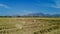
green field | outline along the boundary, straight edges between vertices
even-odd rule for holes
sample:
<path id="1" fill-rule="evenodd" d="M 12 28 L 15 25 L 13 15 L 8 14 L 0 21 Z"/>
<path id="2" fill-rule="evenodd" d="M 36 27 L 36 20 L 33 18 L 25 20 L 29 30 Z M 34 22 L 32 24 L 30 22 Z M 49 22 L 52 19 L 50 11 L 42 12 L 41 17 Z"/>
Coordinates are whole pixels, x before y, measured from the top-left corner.
<path id="1" fill-rule="evenodd" d="M 30 18 L 26 17 L 28 18 L 0 18 L 0 34 L 60 34 L 60 18 L 42 18 L 38 17 L 40 18 L 36 17 L 38 18 L 32 17 L 33 18 L 29 17 Z"/>

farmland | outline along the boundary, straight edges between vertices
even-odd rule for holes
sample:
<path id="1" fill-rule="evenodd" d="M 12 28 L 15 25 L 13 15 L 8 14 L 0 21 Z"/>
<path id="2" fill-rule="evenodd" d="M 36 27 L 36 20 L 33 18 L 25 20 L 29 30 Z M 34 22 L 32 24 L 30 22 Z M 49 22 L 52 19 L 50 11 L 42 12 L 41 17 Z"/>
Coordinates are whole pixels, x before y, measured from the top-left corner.
<path id="1" fill-rule="evenodd" d="M 60 34 L 60 18 L 42 18 L 38 17 L 40 18 L 36 17 L 38 18 L 33 17 L 31 18 L 32 17 L 27 18 L 29 17 L 25 18 L 18 18 L 14 17 L 16 18 L 0 18 L 0 34 Z"/>

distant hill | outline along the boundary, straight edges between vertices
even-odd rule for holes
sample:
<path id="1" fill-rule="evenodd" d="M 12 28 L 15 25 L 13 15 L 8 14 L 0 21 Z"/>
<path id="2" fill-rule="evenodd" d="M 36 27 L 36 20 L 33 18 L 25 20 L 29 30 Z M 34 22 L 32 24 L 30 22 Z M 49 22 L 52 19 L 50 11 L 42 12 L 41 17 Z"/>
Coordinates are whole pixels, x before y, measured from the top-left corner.
<path id="1" fill-rule="evenodd" d="M 34 13 L 25 15 L 26 16 L 45 16 L 45 14 L 41 13 Z"/>
<path id="2" fill-rule="evenodd" d="M 33 14 L 23 15 L 26 16 L 51 16 L 56 17 L 60 17 L 60 14 L 51 14 L 53 15 L 49 14 L 39 13 L 31 13 Z"/>

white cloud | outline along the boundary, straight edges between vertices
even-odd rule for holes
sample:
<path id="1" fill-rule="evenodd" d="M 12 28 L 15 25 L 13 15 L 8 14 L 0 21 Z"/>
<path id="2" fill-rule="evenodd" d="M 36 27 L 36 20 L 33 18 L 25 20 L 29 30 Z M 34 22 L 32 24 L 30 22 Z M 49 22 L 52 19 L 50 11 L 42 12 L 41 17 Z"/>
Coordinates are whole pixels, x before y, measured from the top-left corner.
<path id="1" fill-rule="evenodd" d="M 59 8 L 60 8 L 60 0 L 53 0 L 54 3 L 47 3 L 37 4 L 34 5 L 38 6 L 48 7 Z"/>
<path id="2" fill-rule="evenodd" d="M 34 12 L 32 11 L 24 10 L 23 12 L 26 16 L 26 14 L 30 14 Z"/>
<path id="3" fill-rule="evenodd" d="M 7 15 L 16 16 L 22 16 L 30 14 L 36 13 L 38 12 L 26 10 L 21 10 L 19 11 L 13 11 L 8 13 Z M 10 15 L 10 13 L 11 13 L 11 14 Z"/>
<path id="4" fill-rule="evenodd" d="M 0 4 L 0 7 L 9 8 L 10 8 L 10 7 L 4 4 Z"/>
<path id="5" fill-rule="evenodd" d="M 56 8 L 60 8 L 60 0 L 55 0 L 55 5 L 52 5 L 52 7 Z"/>
<path id="6" fill-rule="evenodd" d="M 21 15 L 21 16 L 30 14 L 35 13 L 33 11 L 23 10 L 20 11 L 13 14 L 17 15 Z"/>

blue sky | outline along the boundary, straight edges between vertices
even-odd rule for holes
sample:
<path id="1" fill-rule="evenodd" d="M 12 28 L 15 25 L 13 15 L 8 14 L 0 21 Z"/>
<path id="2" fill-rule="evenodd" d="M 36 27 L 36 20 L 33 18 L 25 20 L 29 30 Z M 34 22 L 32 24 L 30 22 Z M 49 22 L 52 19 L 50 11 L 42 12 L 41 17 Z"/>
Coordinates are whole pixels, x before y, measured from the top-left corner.
<path id="1" fill-rule="evenodd" d="M 47 14 L 56 14 L 56 13 L 60 14 L 60 0 L 0 0 L 0 15 L 23 15 L 33 13 L 42 13 L 40 12 Z"/>

